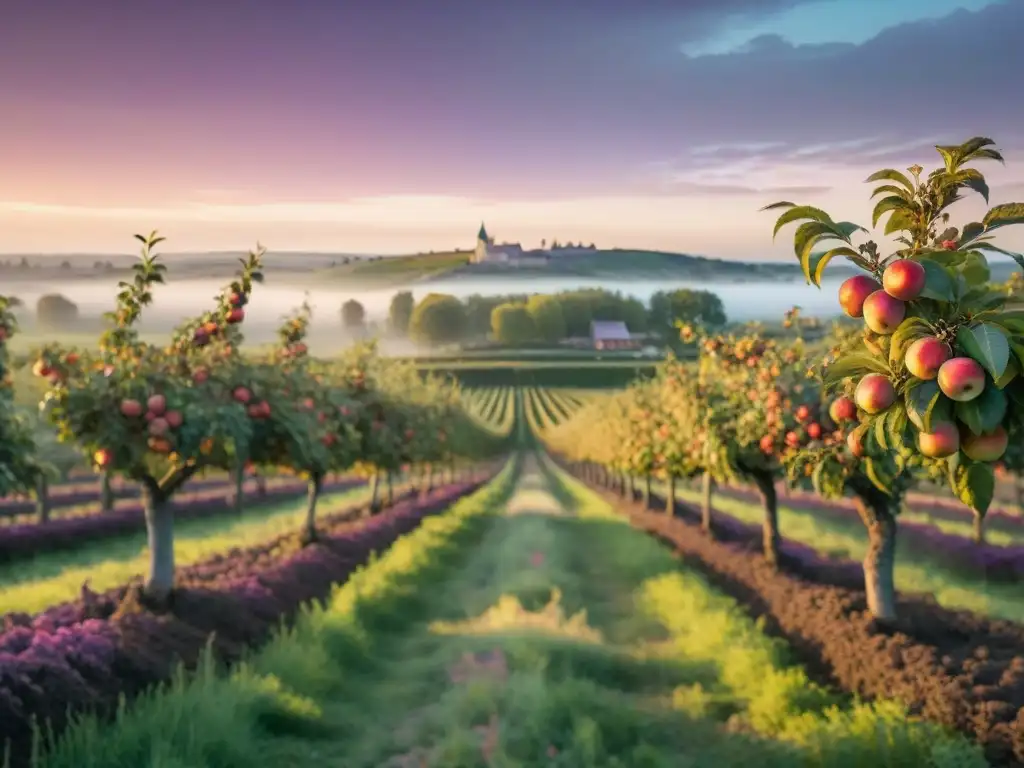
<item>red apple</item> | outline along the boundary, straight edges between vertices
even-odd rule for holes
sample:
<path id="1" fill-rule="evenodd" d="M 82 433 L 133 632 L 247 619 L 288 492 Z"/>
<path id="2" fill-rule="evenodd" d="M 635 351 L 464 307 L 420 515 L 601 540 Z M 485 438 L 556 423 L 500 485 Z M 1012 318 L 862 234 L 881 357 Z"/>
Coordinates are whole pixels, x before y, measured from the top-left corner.
<path id="1" fill-rule="evenodd" d="M 156 453 L 163 454 L 171 453 L 172 446 L 169 440 L 163 437 L 154 436 L 149 439 L 148 444 L 151 450 Z"/>
<path id="2" fill-rule="evenodd" d="M 163 415 L 166 409 L 166 399 L 164 395 L 157 394 L 150 397 L 147 402 L 148 411 L 152 412 L 154 415 L 159 416 Z"/>
<path id="3" fill-rule="evenodd" d="M 247 404 L 250 402 L 252 395 L 250 390 L 243 386 L 238 386 L 233 391 L 233 397 L 236 402 L 243 404 Z"/>
<path id="4" fill-rule="evenodd" d="M 848 279 L 839 288 L 839 303 L 848 316 L 858 318 L 863 316 L 863 306 L 866 298 L 871 294 L 879 290 L 882 286 L 875 280 L 862 274 Z"/>
<path id="5" fill-rule="evenodd" d="M 829 409 L 829 414 L 832 420 L 837 424 L 852 420 L 856 418 L 856 403 L 850 398 L 842 395 L 832 402 Z"/>
<path id="6" fill-rule="evenodd" d="M 985 378 L 984 371 L 980 364 L 968 357 L 954 357 L 942 364 L 938 372 L 937 379 L 940 390 L 949 398 L 958 402 L 968 402 L 980 396 L 985 386 Z"/>
<path id="7" fill-rule="evenodd" d="M 914 376 L 923 380 L 931 380 L 937 378 L 940 367 L 951 357 L 952 351 L 948 344 L 934 337 L 927 337 L 915 340 L 907 350 L 905 356 L 905 364 L 909 372 Z"/>
<path id="8" fill-rule="evenodd" d="M 854 456 L 859 458 L 864 456 L 865 453 L 863 443 L 859 432 L 854 431 L 849 434 L 846 439 L 847 447 Z"/>
<path id="9" fill-rule="evenodd" d="M 926 274 L 924 267 L 918 262 L 908 259 L 900 259 L 888 265 L 883 274 L 882 281 L 884 290 L 892 297 L 904 301 L 910 301 L 919 297 L 925 286 Z"/>
<path id="10" fill-rule="evenodd" d="M 201 347 L 207 345 L 210 340 L 210 333 L 204 328 L 199 328 L 194 331 L 193 338 L 193 342 L 196 346 Z"/>
<path id="11" fill-rule="evenodd" d="M 5 341 L 8 337 L 8 329 L 6 326 L 0 325 L 0 342 Z"/>
<path id="12" fill-rule="evenodd" d="M 209 373 L 207 369 L 203 368 L 198 368 L 193 374 L 192 378 L 194 383 L 201 385 L 207 381 L 209 377 Z"/>
<path id="13" fill-rule="evenodd" d="M 918 434 L 917 443 L 919 452 L 925 456 L 932 458 L 943 458 L 951 456 L 960 449 L 960 436 L 956 426 L 950 422 L 940 422 L 932 425 L 933 429 L 931 433 L 922 432 Z"/>
<path id="14" fill-rule="evenodd" d="M 120 405 L 120 412 L 126 417 L 131 418 L 135 418 L 139 416 L 143 413 L 143 406 L 138 400 L 130 399 L 124 399 Z"/>
<path id="15" fill-rule="evenodd" d="M 815 422 L 813 422 L 807 426 L 807 433 L 809 437 L 813 440 L 819 439 L 822 433 L 822 429 L 821 425 Z"/>
<path id="16" fill-rule="evenodd" d="M 32 369 L 34 376 L 42 378 L 47 377 L 52 373 L 52 369 L 48 366 L 44 360 L 40 359 L 34 364 Z"/>
<path id="17" fill-rule="evenodd" d="M 159 437 L 163 435 L 168 431 L 169 425 L 168 421 L 162 417 L 155 417 L 149 424 L 149 434 L 155 437 Z"/>
<path id="18" fill-rule="evenodd" d="M 257 419 L 262 417 L 262 410 L 259 404 L 251 404 L 247 406 L 246 411 L 250 418 Z"/>
<path id="19" fill-rule="evenodd" d="M 965 455 L 969 458 L 976 461 L 991 462 L 1000 459 L 1006 452 L 1009 440 L 1007 431 L 1000 425 L 995 430 L 979 435 L 974 434 L 967 430 L 963 436 L 961 447 Z"/>
<path id="20" fill-rule="evenodd" d="M 108 449 L 102 448 L 94 452 L 93 457 L 94 462 L 97 466 L 102 468 L 110 465 L 113 458 L 113 453 Z"/>
<path id="21" fill-rule="evenodd" d="M 895 402 L 896 396 L 894 388 L 891 382 L 886 376 L 876 373 L 871 373 L 864 376 L 857 385 L 855 392 L 855 400 L 858 407 L 870 414 L 877 414 L 887 409 Z"/>
<path id="22" fill-rule="evenodd" d="M 941 247 L 946 250 L 950 250 L 952 251 L 958 249 L 958 244 L 956 240 L 945 240 L 941 242 Z"/>
<path id="23" fill-rule="evenodd" d="M 762 452 L 769 455 L 774 452 L 775 442 L 774 435 L 768 434 L 762 437 L 759 442 L 759 446 Z"/>
<path id="24" fill-rule="evenodd" d="M 164 418 L 171 429 L 177 429 L 183 424 L 183 414 L 179 411 L 171 410 L 166 413 Z"/>
<path id="25" fill-rule="evenodd" d="M 245 316 L 244 308 L 236 307 L 229 311 L 226 320 L 229 324 L 236 324 L 242 322 Z"/>
<path id="26" fill-rule="evenodd" d="M 863 315 L 865 323 L 870 330 L 880 335 L 889 335 L 895 332 L 906 316 L 906 306 L 904 302 L 890 295 L 885 290 L 879 290 L 868 296 L 863 303 Z"/>
<path id="27" fill-rule="evenodd" d="M 153 413 L 149 411 L 147 411 L 144 416 L 146 423 L 151 422 L 156 418 L 157 418 L 156 414 Z"/>
<path id="28" fill-rule="evenodd" d="M 245 303 L 245 298 L 243 294 L 237 292 L 233 292 L 229 298 L 229 302 L 232 307 L 242 307 Z"/>
<path id="29" fill-rule="evenodd" d="M 65 362 L 69 365 L 74 365 L 78 362 L 80 358 L 78 354 L 73 352 L 69 352 L 65 357 Z"/>
<path id="30" fill-rule="evenodd" d="M 798 423 L 803 423 L 807 421 L 810 417 L 810 409 L 806 405 L 802 405 L 797 408 L 795 414 L 795 418 Z"/>

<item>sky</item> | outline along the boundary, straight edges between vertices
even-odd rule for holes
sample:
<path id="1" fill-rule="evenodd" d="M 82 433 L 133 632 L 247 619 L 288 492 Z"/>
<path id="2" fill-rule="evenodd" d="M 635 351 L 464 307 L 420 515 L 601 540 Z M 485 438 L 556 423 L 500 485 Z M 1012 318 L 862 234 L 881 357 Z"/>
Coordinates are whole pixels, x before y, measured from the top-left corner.
<path id="1" fill-rule="evenodd" d="M 1005 152 L 1007 165 L 985 164 L 994 204 L 1024 199 L 1023 0 L 518 0 L 514 3 L 473 0 L 291 0 L 96 0 L 5 0 L 0 26 L 0 253 L 113 253 L 133 250 L 132 233 L 160 229 L 170 250 L 236 250 L 261 242 L 270 249 L 389 254 L 472 246 L 481 220 L 499 241 L 572 240 L 613 247 L 662 249 L 731 259 L 772 260 L 793 258 L 785 238 L 771 242 L 772 216 L 757 209 L 780 199 L 821 206 L 839 218 L 870 224 L 868 173 L 880 167 L 936 164 L 934 145 L 988 135 Z M 1024 251 L 1024 233 L 1006 232 L 1003 246 Z M 971 221 L 984 209 L 972 200 L 954 218 Z"/>

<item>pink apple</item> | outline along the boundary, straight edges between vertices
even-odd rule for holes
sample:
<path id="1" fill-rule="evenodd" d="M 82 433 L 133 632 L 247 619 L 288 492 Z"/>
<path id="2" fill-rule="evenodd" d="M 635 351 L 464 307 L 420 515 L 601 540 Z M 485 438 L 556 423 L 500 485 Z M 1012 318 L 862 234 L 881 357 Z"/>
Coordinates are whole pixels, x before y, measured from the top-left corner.
<path id="1" fill-rule="evenodd" d="M 940 422 L 932 425 L 933 429 L 931 433 L 920 432 L 918 436 L 917 443 L 919 452 L 925 456 L 932 458 L 943 458 L 953 455 L 960 449 L 960 436 L 956 426 L 950 422 Z"/>
<path id="2" fill-rule="evenodd" d="M 842 396 L 834 400 L 830 406 L 829 411 L 830 418 L 837 424 L 852 420 L 856 418 L 856 405 L 853 400 L 846 396 Z"/>
<path id="3" fill-rule="evenodd" d="M 1001 458 L 1006 452 L 1009 440 L 1007 432 L 1004 427 L 1000 426 L 994 430 L 980 435 L 973 434 L 969 430 L 965 430 L 962 440 L 962 450 L 967 457 L 976 461 L 992 462 Z"/>
<path id="4" fill-rule="evenodd" d="M 893 384 L 886 376 L 876 373 L 871 373 L 864 376 L 857 385 L 855 393 L 855 400 L 858 407 L 870 414 L 877 414 L 887 409 L 895 402 L 896 396 Z"/>
<path id="5" fill-rule="evenodd" d="M 882 282 L 884 290 L 892 297 L 903 301 L 910 301 L 919 297 L 925 286 L 926 274 L 924 267 L 918 262 L 907 259 L 900 259 L 889 265 L 883 273 Z"/>
<path id="6" fill-rule="evenodd" d="M 863 306 L 863 314 L 865 323 L 870 330 L 881 335 L 889 335 L 894 333 L 906 316 L 906 306 L 904 302 L 893 297 L 883 290 L 878 290 L 868 296 L 865 300 Z"/>
<path id="7" fill-rule="evenodd" d="M 931 380 L 937 377 L 940 367 L 951 357 L 952 351 L 948 344 L 933 337 L 926 337 L 914 341 L 907 350 L 905 356 L 905 364 L 909 372 L 914 376 L 923 380 Z"/>
<path id="8" fill-rule="evenodd" d="M 958 402 L 968 402 L 978 397 L 984 389 L 985 383 L 984 371 L 980 364 L 968 357 L 954 357 L 942 364 L 938 372 L 937 379 L 940 390 L 949 398 Z"/>

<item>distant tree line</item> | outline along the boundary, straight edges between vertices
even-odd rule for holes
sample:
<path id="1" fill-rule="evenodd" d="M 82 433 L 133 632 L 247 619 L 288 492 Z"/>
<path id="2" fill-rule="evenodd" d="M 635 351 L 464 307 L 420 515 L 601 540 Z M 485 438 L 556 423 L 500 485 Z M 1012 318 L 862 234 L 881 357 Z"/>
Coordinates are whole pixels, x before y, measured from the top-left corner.
<path id="1" fill-rule="evenodd" d="M 388 325 L 393 334 L 406 336 L 418 343 L 430 345 L 447 344 L 488 339 L 505 345 L 556 344 L 570 338 L 589 337 L 592 321 L 621 321 L 633 333 L 647 333 L 665 340 L 676 338 L 675 320 L 699 322 L 711 327 L 723 326 L 727 320 L 722 302 L 716 294 L 707 291 L 687 289 L 655 293 L 647 304 L 633 297 L 601 289 L 582 289 L 549 294 L 525 294 L 494 296 L 473 295 L 461 300 L 453 295 L 430 293 L 417 303 L 409 291 L 394 294 L 389 309 Z"/>

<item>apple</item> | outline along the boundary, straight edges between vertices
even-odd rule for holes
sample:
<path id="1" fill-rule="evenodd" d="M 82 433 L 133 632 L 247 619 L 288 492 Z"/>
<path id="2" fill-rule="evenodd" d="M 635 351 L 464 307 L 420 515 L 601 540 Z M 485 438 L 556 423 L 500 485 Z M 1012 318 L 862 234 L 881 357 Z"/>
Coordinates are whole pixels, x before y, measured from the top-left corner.
<path id="1" fill-rule="evenodd" d="M 842 395 L 832 402 L 829 409 L 829 414 L 832 421 L 838 424 L 855 419 L 857 414 L 855 402 L 850 398 Z"/>
<path id="2" fill-rule="evenodd" d="M 846 439 L 847 446 L 853 456 L 860 458 L 864 456 L 865 453 L 863 444 L 860 433 L 856 431 L 849 433 Z"/>
<path id="3" fill-rule="evenodd" d="M 154 436 L 149 439 L 148 444 L 151 450 L 156 453 L 163 454 L 170 453 L 172 448 L 170 441 L 163 437 Z"/>
<path id="4" fill-rule="evenodd" d="M 899 259 L 888 266 L 883 273 L 882 282 L 885 292 L 892 297 L 904 301 L 910 301 L 918 298 L 924 289 L 926 280 L 926 273 L 924 267 L 918 262 L 908 259 Z"/>
<path id="5" fill-rule="evenodd" d="M 113 458 L 113 453 L 108 449 L 102 448 L 94 452 L 93 457 L 94 462 L 97 466 L 102 468 L 110 465 Z"/>
<path id="6" fill-rule="evenodd" d="M 259 404 L 251 404 L 247 406 L 246 411 L 250 418 L 257 419 L 262 417 L 262 410 Z"/>
<path id="7" fill-rule="evenodd" d="M 241 307 L 245 305 L 246 301 L 244 294 L 233 292 L 229 297 L 229 302 L 232 307 Z"/>
<path id="8" fill-rule="evenodd" d="M 130 418 L 135 418 L 143 414 L 143 406 L 138 400 L 130 399 L 124 399 L 120 405 L 120 411 L 123 416 Z"/>
<path id="9" fill-rule="evenodd" d="M 978 435 L 965 430 L 961 446 L 964 454 L 969 458 L 976 461 L 991 462 L 1000 459 L 1006 452 L 1009 440 L 1008 434 L 1004 427 L 998 426 L 992 431 Z"/>
<path id="10" fill-rule="evenodd" d="M 156 418 L 157 418 L 156 414 L 152 413 L 151 411 L 147 411 L 144 416 L 146 423 L 152 422 Z"/>
<path id="11" fill-rule="evenodd" d="M 839 303 L 848 316 L 858 318 L 863 316 L 863 306 L 866 299 L 869 295 L 877 291 L 883 287 L 875 280 L 862 274 L 848 279 L 839 288 Z"/>
<path id="12" fill-rule="evenodd" d="M 809 437 L 813 440 L 819 439 L 822 434 L 822 429 L 821 425 L 815 422 L 813 422 L 807 426 L 807 433 Z"/>
<path id="13" fill-rule="evenodd" d="M 248 404 L 252 398 L 252 394 L 250 390 L 243 386 L 238 386 L 233 391 L 233 399 L 237 402 L 243 404 Z"/>
<path id="14" fill-rule="evenodd" d="M 265 418 L 269 418 L 271 414 L 271 407 L 268 401 L 264 401 L 259 404 L 261 414 Z"/>
<path id="15" fill-rule="evenodd" d="M 183 424 L 183 416 L 181 412 L 176 410 L 171 410 L 166 413 L 164 418 L 171 429 L 177 429 Z"/>
<path id="16" fill-rule="evenodd" d="M 210 340 L 210 333 L 204 328 L 199 328 L 194 331 L 193 338 L 193 342 L 196 346 L 201 347 L 207 345 Z"/>
<path id="17" fill-rule="evenodd" d="M 78 354 L 73 352 L 69 352 L 65 357 L 66 364 L 71 365 L 77 364 L 80 358 Z"/>
<path id="18" fill-rule="evenodd" d="M 769 455 L 774 452 L 775 442 L 774 436 L 770 434 L 766 434 L 760 439 L 759 444 L 760 450 L 764 453 Z"/>
<path id="19" fill-rule="evenodd" d="M 8 329 L 6 326 L 0 325 L 0 342 L 5 341 L 8 337 Z"/>
<path id="20" fill-rule="evenodd" d="M 240 307 L 235 307 L 229 311 L 226 320 L 228 324 L 236 324 L 242 322 L 245 316 L 245 311 Z"/>
<path id="21" fill-rule="evenodd" d="M 857 385 L 855 392 L 855 400 L 858 407 L 870 414 L 877 414 L 887 409 L 895 402 L 896 394 L 892 383 L 886 376 L 876 373 L 871 373 L 864 376 Z"/>
<path id="22" fill-rule="evenodd" d="M 941 364 L 937 377 L 938 386 L 944 395 L 957 402 L 968 402 L 980 396 L 985 386 L 985 378 L 984 371 L 980 364 L 971 358 L 967 357 L 954 357 Z"/>
<path id="23" fill-rule="evenodd" d="M 945 240 L 941 242 L 941 247 L 946 250 L 954 251 L 958 248 L 958 244 L 956 240 Z"/>
<path id="24" fill-rule="evenodd" d="M 302 402 L 303 409 L 308 410 L 312 410 L 315 406 L 314 400 L 311 398 L 305 398 Z"/>
<path id="25" fill-rule="evenodd" d="M 802 405 L 797 408 L 795 415 L 796 422 L 803 423 L 810 419 L 810 409 L 806 405 Z"/>
<path id="26" fill-rule="evenodd" d="M 209 371 L 204 368 L 200 368 L 193 371 L 192 379 L 194 383 L 200 385 L 204 383 L 208 380 L 209 376 Z"/>
<path id="27" fill-rule="evenodd" d="M 148 430 L 150 435 L 156 437 L 163 436 L 168 431 L 169 425 L 168 421 L 165 418 L 157 416 L 150 421 Z"/>
<path id="28" fill-rule="evenodd" d="M 956 426 L 950 422 L 940 422 L 932 425 L 934 430 L 930 433 L 922 432 L 918 434 L 917 443 L 919 452 L 925 456 L 932 458 L 943 458 L 951 456 L 960 449 L 960 436 Z"/>
<path id="29" fill-rule="evenodd" d="M 870 330 L 880 335 L 889 335 L 895 332 L 906 316 L 906 306 L 904 302 L 892 296 L 883 290 L 878 290 L 868 296 L 863 302 L 863 315 L 865 323 Z"/>
<path id="30" fill-rule="evenodd" d="M 325 435 L 321 438 L 322 442 L 325 446 L 329 446 L 333 445 L 336 439 L 335 435 L 332 433 L 330 433 Z"/>
<path id="31" fill-rule="evenodd" d="M 32 370 L 34 375 L 41 378 L 48 377 L 52 373 L 52 369 L 50 367 L 44 360 L 40 359 L 34 364 Z"/>
<path id="32" fill-rule="evenodd" d="M 150 397 L 147 402 L 147 410 L 157 416 L 162 416 L 166 410 L 166 399 L 164 395 L 157 394 Z"/>
<path id="33" fill-rule="evenodd" d="M 926 337 L 915 340 L 909 347 L 906 352 L 904 361 L 907 369 L 913 376 L 923 380 L 931 380 L 937 378 L 940 367 L 952 356 L 952 351 L 948 344 L 934 337 Z"/>

